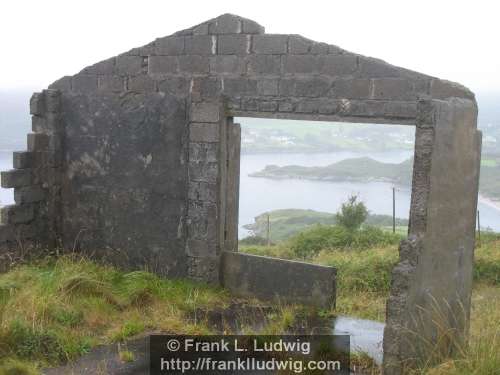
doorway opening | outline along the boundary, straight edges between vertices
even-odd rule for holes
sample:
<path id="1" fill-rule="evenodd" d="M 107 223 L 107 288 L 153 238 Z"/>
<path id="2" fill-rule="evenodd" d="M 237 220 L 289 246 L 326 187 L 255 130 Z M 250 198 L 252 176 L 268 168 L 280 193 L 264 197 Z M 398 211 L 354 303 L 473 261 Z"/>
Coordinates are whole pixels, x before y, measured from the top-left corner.
<path id="1" fill-rule="evenodd" d="M 336 123 L 311 121 L 264 119 L 240 117 L 233 120 L 241 126 L 241 147 L 239 189 L 238 236 L 241 245 L 275 244 L 288 240 L 295 235 L 316 225 L 335 225 L 335 217 L 342 205 L 353 195 L 365 205 L 369 213 L 363 225 L 378 227 L 386 231 L 392 231 L 394 210 L 396 232 L 404 236 L 407 230 L 410 204 L 415 132 L 415 126 L 395 125 Z"/>

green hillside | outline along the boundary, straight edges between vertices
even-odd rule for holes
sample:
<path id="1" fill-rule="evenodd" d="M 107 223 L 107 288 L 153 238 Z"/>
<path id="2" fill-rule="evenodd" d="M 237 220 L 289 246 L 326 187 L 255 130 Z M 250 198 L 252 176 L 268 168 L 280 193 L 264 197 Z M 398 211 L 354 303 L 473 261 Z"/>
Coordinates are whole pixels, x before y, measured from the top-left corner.
<path id="1" fill-rule="evenodd" d="M 347 159 L 322 167 L 308 167 L 292 165 L 280 167 L 273 165 L 268 165 L 261 171 L 251 174 L 252 177 L 283 178 L 293 178 L 332 181 L 350 181 L 363 182 L 375 180 L 393 182 L 402 185 L 410 185 L 413 159 L 409 159 L 401 163 L 397 164 L 380 162 L 367 157 Z"/>
<path id="2" fill-rule="evenodd" d="M 326 225 L 335 225 L 335 214 L 311 210 L 297 209 L 282 209 L 268 212 L 261 214 L 255 218 L 255 223 L 244 225 L 244 228 L 251 231 L 257 237 L 267 237 L 267 218 L 269 214 L 270 230 L 270 237 L 271 241 L 276 242 L 283 241 L 300 232 L 311 227 L 319 224 Z M 387 215 L 376 215 L 370 214 L 365 222 L 366 225 L 388 228 L 392 226 L 392 217 Z M 400 232 L 405 232 L 409 220 L 397 218 L 396 223 Z"/>
<path id="3" fill-rule="evenodd" d="M 357 182 L 384 181 L 393 183 L 399 185 L 410 186 L 411 184 L 413 162 L 412 158 L 397 164 L 380 162 L 367 157 L 359 158 L 345 159 L 327 166 L 317 167 L 309 167 L 293 165 L 284 166 L 268 165 L 262 170 L 249 175 L 253 177 L 260 177 L 282 179 L 288 178 L 327 181 L 352 181 Z M 483 156 L 481 164 L 480 181 L 480 193 L 486 197 L 496 200 L 500 200 L 500 157 L 491 154 Z"/>

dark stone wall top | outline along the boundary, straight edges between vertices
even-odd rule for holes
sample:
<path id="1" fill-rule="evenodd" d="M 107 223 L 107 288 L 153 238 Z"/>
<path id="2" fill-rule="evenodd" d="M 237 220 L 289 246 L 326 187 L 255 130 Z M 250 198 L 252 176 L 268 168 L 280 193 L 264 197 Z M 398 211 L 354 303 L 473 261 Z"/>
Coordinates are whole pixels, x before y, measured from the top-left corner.
<path id="1" fill-rule="evenodd" d="M 287 112 L 326 115 L 373 117 L 392 117 L 396 120 L 415 119 L 415 101 L 420 98 L 446 99 L 452 97 L 474 99 L 474 94 L 463 86 L 391 65 L 383 61 L 349 52 L 336 46 L 313 41 L 297 35 L 265 34 L 263 27 L 250 20 L 229 14 L 225 14 L 201 24 L 174 34 L 85 68 L 79 73 L 71 77 L 64 77 L 52 84 L 50 88 L 83 93 L 135 91 L 139 92 L 160 91 L 183 97 L 194 94 L 194 100 L 223 94 L 228 97 L 229 109 L 239 112 L 282 113 Z M 398 102 L 403 104 L 396 106 L 391 103 Z M 370 107 L 370 101 L 377 102 Z"/>

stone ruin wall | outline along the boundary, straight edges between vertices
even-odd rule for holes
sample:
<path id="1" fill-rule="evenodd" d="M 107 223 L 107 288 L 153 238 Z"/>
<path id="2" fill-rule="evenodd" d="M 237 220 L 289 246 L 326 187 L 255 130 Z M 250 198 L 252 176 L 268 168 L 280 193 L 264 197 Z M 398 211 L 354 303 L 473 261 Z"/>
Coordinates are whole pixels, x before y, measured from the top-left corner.
<path id="1" fill-rule="evenodd" d="M 405 124 L 416 125 L 415 159 L 409 237 L 400 246 L 400 262 L 394 271 L 387 311 L 387 325 L 384 345 L 386 373 L 398 373 L 397 362 L 417 356 L 404 340 L 404 330 L 412 326 L 411 317 L 417 314 L 416 304 L 430 307 L 429 294 L 469 307 L 476 199 L 464 199 L 477 193 L 480 147 L 480 134 L 476 129 L 477 110 L 474 95 L 462 86 L 390 65 L 382 61 L 349 52 L 336 46 L 315 42 L 297 35 L 265 34 L 263 28 L 254 22 L 237 16 L 225 15 L 90 66 L 73 76 L 60 79 L 31 99 L 33 133 L 28 135 L 28 151 L 14 154 L 14 170 L 2 172 L 2 186 L 15 189 L 16 204 L 3 208 L 0 241 L 6 259 L 31 248 L 61 248 L 80 251 L 128 268 L 145 268 L 166 276 L 191 278 L 218 283 L 221 252 L 227 249 L 227 228 L 235 218 L 226 208 L 229 189 L 227 155 L 234 151 L 230 136 L 233 116 Z M 440 276 L 435 270 L 449 270 Z"/>

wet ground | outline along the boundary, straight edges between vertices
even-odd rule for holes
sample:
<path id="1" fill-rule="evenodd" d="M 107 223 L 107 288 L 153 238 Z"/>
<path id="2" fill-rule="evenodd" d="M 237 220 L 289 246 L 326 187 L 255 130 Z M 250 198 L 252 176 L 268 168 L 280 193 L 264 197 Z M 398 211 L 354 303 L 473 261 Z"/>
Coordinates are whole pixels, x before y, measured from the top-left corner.
<path id="1" fill-rule="evenodd" d="M 96 347 L 91 352 L 70 364 L 51 369 L 47 369 L 42 372 L 47 375 L 145 375 L 149 374 L 148 341 L 149 334 L 159 334 L 163 332 L 148 332 L 124 344 L 112 344 Z M 319 317 L 304 314 L 296 319 L 288 334 L 347 334 L 351 336 L 351 350 L 355 352 L 365 352 L 379 364 L 382 360 L 382 343 L 384 323 L 341 316 L 333 319 L 324 319 Z M 226 334 L 255 334 L 262 330 L 270 323 L 272 315 L 276 310 L 270 306 L 258 306 L 246 304 L 236 303 L 227 308 L 208 311 L 200 310 L 195 311 L 189 318 L 194 322 L 203 322 L 213 329 L 215 333 Z M 129 351 L 133 353 L 134 360 L 130 362 L 123 362 L 120 358 L 119 351 Z"/>

